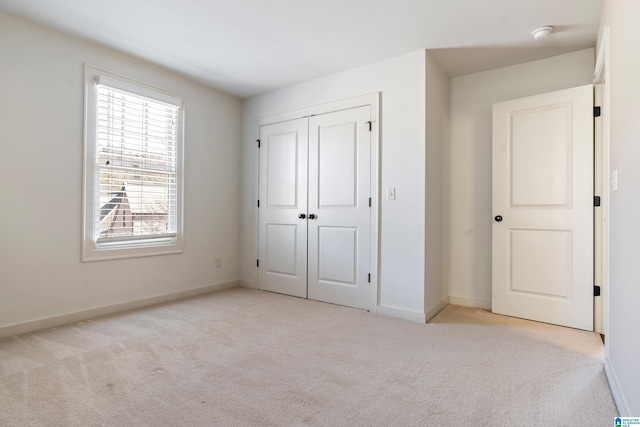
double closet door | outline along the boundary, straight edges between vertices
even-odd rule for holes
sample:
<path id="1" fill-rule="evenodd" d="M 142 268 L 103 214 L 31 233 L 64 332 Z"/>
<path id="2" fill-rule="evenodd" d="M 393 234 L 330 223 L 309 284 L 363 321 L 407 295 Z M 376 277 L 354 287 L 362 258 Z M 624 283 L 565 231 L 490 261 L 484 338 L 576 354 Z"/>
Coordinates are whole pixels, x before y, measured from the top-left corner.
<path id="1" fill-rule="evenodd" d="M 355 108 L 261 126 L 260 130 L 258 252 L 258 289 L 358 308 L 369 308 L 370 225 L 371 221 L 370 195 L 371 183 L 371 106 Z"/>

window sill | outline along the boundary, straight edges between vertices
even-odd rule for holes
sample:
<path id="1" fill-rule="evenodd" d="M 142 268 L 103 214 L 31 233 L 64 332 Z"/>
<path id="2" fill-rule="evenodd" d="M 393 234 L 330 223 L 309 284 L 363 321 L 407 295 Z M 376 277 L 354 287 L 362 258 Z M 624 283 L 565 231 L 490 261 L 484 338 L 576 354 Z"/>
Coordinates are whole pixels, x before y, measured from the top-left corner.
<path id="1" fill-rule="evenodd" d="M 179 239 L 178 242 L 149 243 L 142 245 L 138 244 L 132 245 L 123 244 L 115 246 L 99 246 L 92 242 L 88 242 L 83 246 L 82 257 L 82 262 L 87 262 L 141 257 L 174 254 L 185 252 Z"/>

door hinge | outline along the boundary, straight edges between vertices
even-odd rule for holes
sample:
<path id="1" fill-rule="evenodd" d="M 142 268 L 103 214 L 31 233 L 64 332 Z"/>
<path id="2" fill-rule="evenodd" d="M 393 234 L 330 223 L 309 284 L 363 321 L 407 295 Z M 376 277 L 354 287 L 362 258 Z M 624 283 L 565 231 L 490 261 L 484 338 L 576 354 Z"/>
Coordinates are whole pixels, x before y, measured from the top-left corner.
<path id="1" fill-rule="evenodd" d="M 593 111 L 594 117 L 600 117 L 601 115 L 601 107 L 599 106 L 594 106 Z"/>
<path id="2" fill-rule="evenodd" d="M 601 294 L 601 287 L 596 285 L 595 287 L 594 285 L 594 296 L 600 296 Z"/>
<path id="3" fill-rule="evenodd" d="M 372 121 L 368 121 L 366 122 L 369 126 L 369 130 L 371 133 L 372 129 Z"/>
<path id="4" fill-rule="evenodd" d="M 256 265 L 258 268 L 259 266 L 259 260 L 258 258 Z"/>
<path id="5" fill-rule="evenodd" d="M 372 198 L 369 198 L 368 203 L 369 207 L 372 207 Z"/>
<path id="6" fill-rule="evenodd" d="M 601 205 L 601 197 L 599 196 L 594 196 L 594 206 L 596 207 L 600 207 Z"/>
<path id="7" fill-rule="evenodd" d="M 258 198 L 257 202 L 257 206 L 259 209 L 260 205 L 260 202 Z"/>
<path id="8" fill-rule="evenodd" d="M 258 139 L 256 140 L 258 144 L 258 148 L 262 147 L 261 146 L 261 141 L 262 140 Z"/>
<path id="9" fill-rule="evenodd" d="M 368 283 L 372 282 L 371 281 L 371 275 L 372 274 L 368 273 Z"/>

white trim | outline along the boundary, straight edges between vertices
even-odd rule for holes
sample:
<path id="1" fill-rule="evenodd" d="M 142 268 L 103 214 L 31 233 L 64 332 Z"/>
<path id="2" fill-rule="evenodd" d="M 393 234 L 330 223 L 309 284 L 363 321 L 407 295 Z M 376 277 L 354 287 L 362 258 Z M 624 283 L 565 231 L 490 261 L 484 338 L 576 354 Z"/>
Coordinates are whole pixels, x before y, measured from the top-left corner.
<path id="1" fill-rule="evenodd" d="M 425 316 L 425 322 L 428 322 L 434 317 L 450 303 L 450 297 L 446 296 L 432 308 L 426 311 Z"/>
<path id="2" fill-rule="evenodd" d="M 255 172 L 254 183 L 254 196 L 252 202 L 254 208 L 252 212 L 253 214 L 253 224 L 255 224 L 255 229 L 252 235 L 253 243 L 251 247 L 252 253 L 252 257 L 250 261 L 252 265 L 251 272 L 251 289 L 258 289 L 258 269 L 253 260 L 258 260 L 259 252 L 258 244 L 259 224 L 259 209 L 256 202 L 259 200 L 260 194 L 259 182 L 260 172 L 259 168 L 260 162 L 260 148 L 257 143 L 260 139 L 260 124 L 256 124 L 252 127 L 256 133 L 253 140 L 251 142 L 253 145 L 253 169 Z"/>
<path id="3" fill-rule="evenodd" d="M 380 285 L 379 280 L 380 275 L 379 269 L 380 249 L 379 242 L 380 224 L 379 220 L 380 210 L 380 152 L 381 146 L 380 141 L 381 129 L 380 112 L 379 108 L 380 100 L 380 92 L 367 96 L 371 110 L 371 117 L 372 123 L 370 160 L 371 182 L 370 192 L 372 200 L 371 208 L 370 241 L 370 269 L 371 275 L 370 298 L 370 311 L 374 309 L 378 306 Z"/>
<path id="4" fill-rule="evenodd" d="M 115 74 L 109 72 L 109 75 L 100 74 L 95 79 L 96 85 L 104 85 L 140 96 L 148 98 L 156 102 L 160 101 L 161 102 L 172 106 L 181 107 L 182 105 L 182 99 L 176 95 L 170 93 L 162 89 L 151 86 L 145 83 L 133 81 L 133 80 L 119 76 L 115 77 Z"/>
<path id="5" fill-rule="evenodd" d="M 393 307 L 383 306 L 378 306 L 375 312 L 376 314 L 391 317 L 397 318 L 414 322 L 422 323 L 426 322 L 425 314 L 420 312 L 411 311 Z"/>
<path id="6" fill-rule="evenodd" d="M 449 304 L 467 307 L 478 308 L 491 311 L 492 309 L 492 300 L 476 299 L 467 298 L 463 297 L 449 296 Z"/>
<path id="7" fill-rule="evenodd" d="M 599 125 L 601 138 L 600 142 L 599 159 L 597 159 L 596 168 L 600 168 L 602 180 L 601 188 L 600 227 L 600 262 L 601 292 L 600 311 L 595 310 L 595 315 L 600 317 L 594 319 L 594 324 L 600 326 L 600 333 L 608 336 L 609 320 L 609 286 L 610 282 L 609 273 L 609 249 L 610 241 L 609 222 L 610 214 L 609 210 L 610 202 L 610 106 L 610 88 L 609 77 L 611 72 L 610 67 L 610 31 L 609 26 L 604 26 L 602 36 L 598 50 L 598 54 L 594 70 L 594 84 L 602 85 L 601 102 L 602 111 L 601 120 Z M 609 354 L 609 341 L 608 338 L 605 342 L 605 356 Z"/>
<path id="8" fill-rule="evenodd" d="M 230 281 L 172 293 L 97 308 L 46 318 L 40 319 L 12 325 L 0 327 L 0 340 L 21 334 L 28 333 L 44 329 L 51 328 L 123 312 L 192 297 L 235 287 L 239 286 L 239 281 Z"/>
<path id="9" fill-rule="evenodd" d="M 594 119 L 594 196 L 601 196 L 601 206 L 594 208 L 594 284 L 601 287 L 601 295 L 598 297 L 594 297 L 594 331 L 603 334 L 603 299 L 602 295 L 603 281 L 602 272 L 603 258 L 602 253 L 603 245 L 602 232 L 605 225 L 603 219 L 603 213 L 604 207 L 602 201 L 602 194 L 605 190 L 603 184 L 603 156 L 602 147 L 603 133 L 602 122 L 603 116 Z M 594 85 L 594 106 L 603 106 L 603 101 L 602 97 L 603 91 L 603 85 L 598 83 Z"/>
<path id="10" fill-rule="evenodd" d="M 618 378 L 612 366 L 608 357 L 605 357 L 605 362 L 604 367 L 606 376 L 616 405 L 618 409 L 619 415 L 623 417 L 630 417 L 638 414 L 631 414 L 630 408 L 628 404 L 618 380 Z"/>
<path id="11" fill-rule="evenodd" d="M 260 126 L 283 122 L 313 115 L 323 114 L 365 106 L 371 106 L 371 119 L 372 123 L 371 140 L 371 185 L 370 192 L 372 200 L 371 212 L 370 261 L 371 286 L 368 305 L 369 311 L 375 312 L 377 308 L 379 291 L 379 238 L 380 226 L 379 222 L 380 198 L 379 190 L 380 170 L 380 111 L 379 107 L 380 99 L 379 92 L 309 107 L 294 111 L 277 114 L 257 119 L 257 125 L 254 130 L 257 134 L 255 140 L 259 139 Z M 254 154 L 254 170 L 257 171 L 254 186 L 254 200 L 259 200 L 259 149 L 255 143 Z M 257 205 L 254 205 L 254 223 L 256 227 L 253 237 L 253 259 L 258 259 L 258 242 L 259 222 Z M 252 288 L 257 289 L 257 268 L 252 268 Z"/>
<path id="12" fill-rule="evenodd" d="M 609 27 L 605 26 L 603 30 L 603 34 L 600 43 L 593 76 L 593 83 L 595 84 L 604 82 L 606 74 L 607 50 L 608 41 L 609 37 Z"/>
<path id="13" fill-rule="evenodd" d="M 374 93 L 335 101 L 329 103 L 312 106 L 297 110 L 288 112 L 280 113 L 260 118 L 257 121 L 258 127 L 265 125 L 287 121 L 318 114 L 324 114 L 349 109 L 370 105 L 372 106 L 372 116 L 377 120 L 373 122 L 378 128 L 379 117 L 373 114 L 378 112 L 378 104 L 381 93 Z"/>

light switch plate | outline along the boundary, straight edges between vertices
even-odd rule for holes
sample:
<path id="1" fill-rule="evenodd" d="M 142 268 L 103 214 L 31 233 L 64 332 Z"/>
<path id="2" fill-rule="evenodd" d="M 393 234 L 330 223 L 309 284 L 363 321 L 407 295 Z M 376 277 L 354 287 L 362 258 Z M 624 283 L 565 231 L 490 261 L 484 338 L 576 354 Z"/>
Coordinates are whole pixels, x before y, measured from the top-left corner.
<path id="1" fill-rule="evenodd" d="M 396 200 L 396 188 L 394 187 L 388 187 L 387 191 L 387 195 L 386 199 L 390 201 L 395 200 Z"/>

